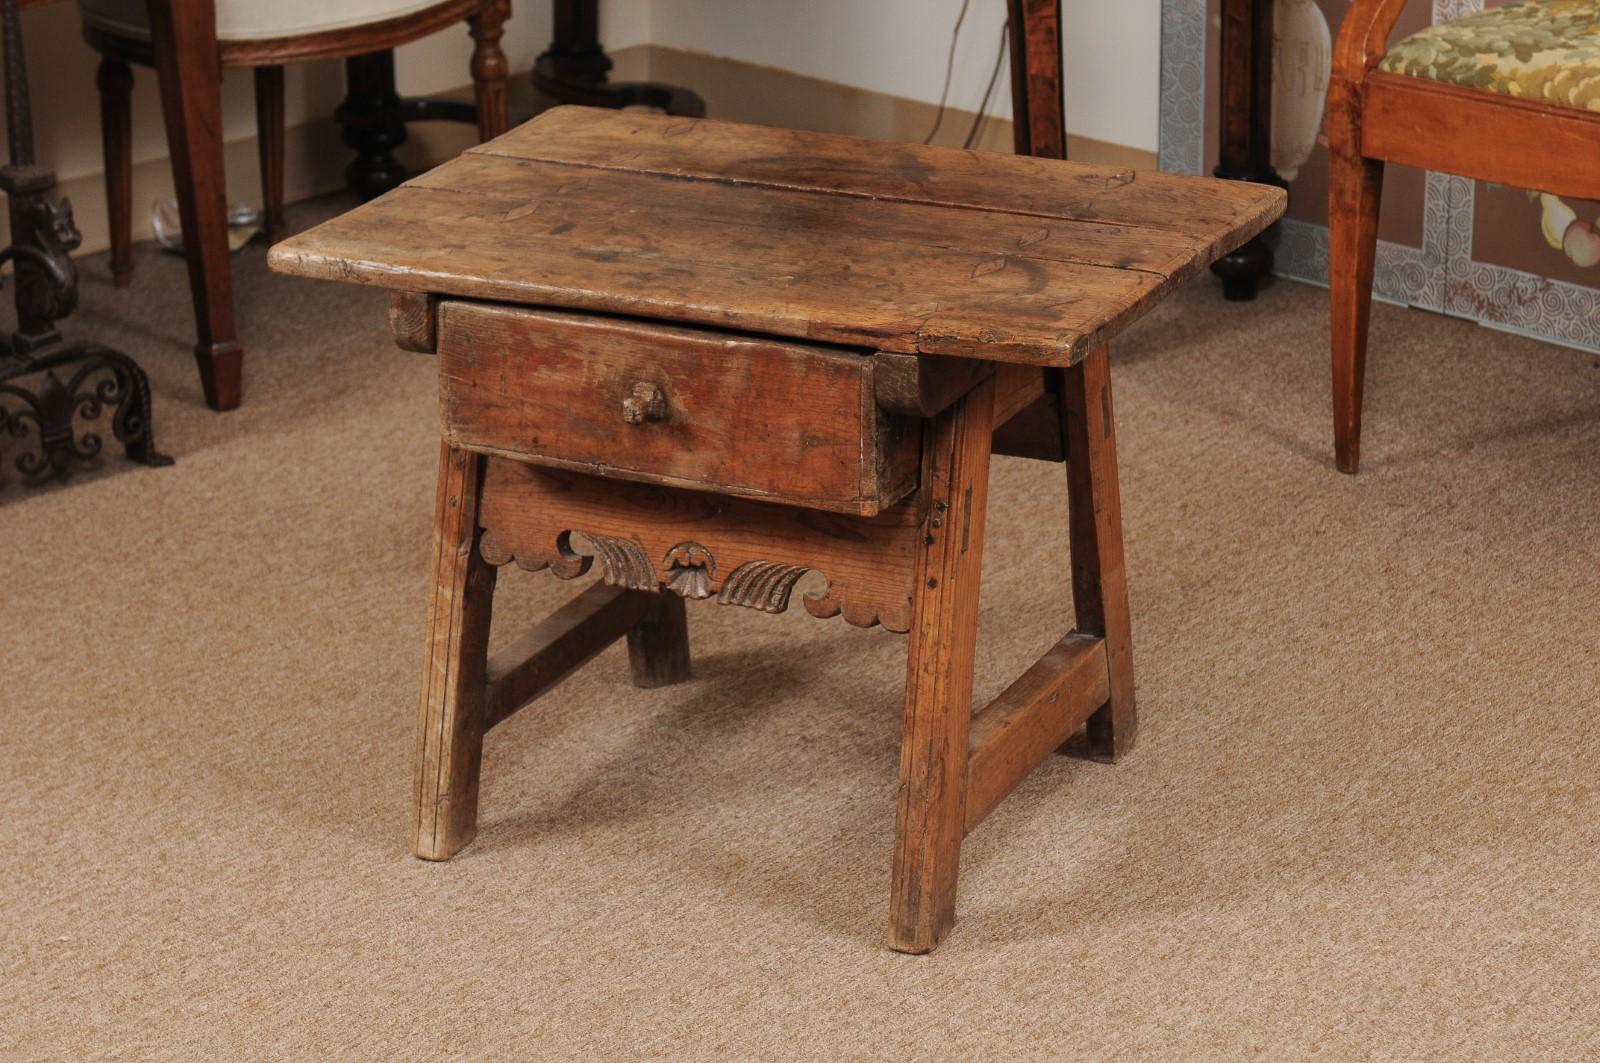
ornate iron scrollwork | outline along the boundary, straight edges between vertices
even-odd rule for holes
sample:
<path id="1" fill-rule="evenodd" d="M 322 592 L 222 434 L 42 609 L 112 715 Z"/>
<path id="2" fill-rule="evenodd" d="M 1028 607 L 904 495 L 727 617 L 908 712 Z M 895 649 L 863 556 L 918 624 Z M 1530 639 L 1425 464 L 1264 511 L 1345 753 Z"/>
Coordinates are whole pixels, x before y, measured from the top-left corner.
<path id="1" fill-rule="evenodd" d="M 0 189 L 8 195 L 12 244 L 0 251 L 0 262 L 13 264 L 18 325 L 7 341 L 0 341 L 0 441 L 34 438 L 35 449 L 26 449 L 13 460 L 16 468 L 30 484 L 68 475 L 76 462 L 98 457 L 104 442 L 92 426 L 111 408 L 111 433 L 123 444 L 130 459 L 158 467 L 173 461 L 154 450 L 149 379 L 130 356 L 87 342 L 64 343 L 56 324 L 78 305 L 78 276 L 70 254 L 82 243 L 68 199 L 54 204 L 47 196 L 56 184 L 54 173 L 35 165 L 29 100 L 16 0 L 3 0 L 3 29 L 10 164 L 0 168 Z M 36 390 L 22 385 L 21 378 L 43 375 Z"/>

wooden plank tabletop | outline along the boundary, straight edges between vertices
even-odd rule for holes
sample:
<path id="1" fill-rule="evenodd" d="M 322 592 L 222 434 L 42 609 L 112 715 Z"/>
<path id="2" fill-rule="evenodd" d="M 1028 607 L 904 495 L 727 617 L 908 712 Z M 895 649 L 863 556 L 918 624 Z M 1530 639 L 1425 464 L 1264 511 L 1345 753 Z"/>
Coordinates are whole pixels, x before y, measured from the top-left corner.
<path id="1" fill-rule="evenodd" d="M 674 320 L 897 352 L 956 355 L 1030 364 L 1069 365 L 1127 325 L 1172 285 L 1194 275 L 1282 215 L 1283 191 L 1246 183 L 640 113 L 560 107 L 272 250 L 270 264 L 281 272 L 420 292 Z"/>

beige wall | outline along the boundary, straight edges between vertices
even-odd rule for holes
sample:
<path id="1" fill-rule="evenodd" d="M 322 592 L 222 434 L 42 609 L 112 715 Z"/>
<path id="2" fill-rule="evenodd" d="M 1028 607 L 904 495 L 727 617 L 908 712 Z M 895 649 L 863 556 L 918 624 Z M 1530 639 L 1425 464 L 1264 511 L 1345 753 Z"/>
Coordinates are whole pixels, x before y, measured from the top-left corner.
<path id="1" fill-rule="evenodd" d="M 938 101 L 959 0 L 634 0 L 647 8 L 649 40 L 654 44 L 742 60 L 925 103 Z M 1157 150 L 1160 41 L 1160 0 L 1066 0 L 1063 6 L 1068 127 L 1072 134 L 1149 151 Z M 1004 0 L 971 0 L 960 40 L 950 99 L 959 109 L 976 111 L 993 67 L 1007 8 Z M 991 113 L 1010 116 L 1009 94 L 1003 71 Z"/>
<path id="2" fill-rule="evenodd" d="M 601 33 L 623 76 L 644 76 L 651 58 L 693 52 L 802 75 L 794 90 L 809 93 L 819 80 L 863 91 L 837 94 L 857 109 L 864 98 L 936 103 L 959 0 L 603 0 Z M 1156 145 L 1160 0 L 1067 0 L 1066 6 L 1068 129 L 1078 136 L 1152 152 Z M 40 163 L 53 167 L 74 204 L 88 252 L 106 246 L 96 74 L 97 57 L 81 40 L 75 4 L 65 3 L 28 9 L 23 15 Z M 288 196 L 297 199 L 336 188 L 347 157 L 330 116 L 344 93 L 341 62 L 296 64 L 287 71 Z M 150 204 L 172 192 L 154 71 L 134 71 L 135 238 L 148 237 Z M 975 110 L 991 71 L 1004 17 L 1004 0 L 972 0 L 957 59 L 950 103 L 958 112 Z M 396 56 L 401 91 L 414 94 L 459 90 L 468 83 L 469 39 L 463 27 L 407 46 Z M 258 204 L 251 74 L 232 69 L 224 77 L 224 124 L 230 198 Z M 514 71 L 527 71 L 550 37 L 550 0 L 516 0 L 504 43 Z M 471 141 L 465 127 L 414 126 L 404 156 L 413 166 L 452 154 Z M 1010 115 L 1003 72 L 992 112 Z M 851 119 L 829 114 L 806 124 L 831 126 Z M 819 93 L 817 107 L 835 107 L 832 95 Z M 787 115 L 799 104 L 786 102 L 780 113 Z"/>

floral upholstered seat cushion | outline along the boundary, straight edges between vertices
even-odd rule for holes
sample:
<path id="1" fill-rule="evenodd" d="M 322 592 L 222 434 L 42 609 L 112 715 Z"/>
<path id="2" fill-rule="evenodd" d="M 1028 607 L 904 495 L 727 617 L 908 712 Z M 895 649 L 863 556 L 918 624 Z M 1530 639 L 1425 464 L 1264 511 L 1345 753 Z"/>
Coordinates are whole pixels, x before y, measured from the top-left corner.
<path id="1" fill-rule="evenodd" d="M 1524 0 L 1434 25 L 1397 43 L 1384 57 L 1379 68 L 1386 72 L 1429 79 L 1510 96 L 1600 111 L 1600 0 Z"/>

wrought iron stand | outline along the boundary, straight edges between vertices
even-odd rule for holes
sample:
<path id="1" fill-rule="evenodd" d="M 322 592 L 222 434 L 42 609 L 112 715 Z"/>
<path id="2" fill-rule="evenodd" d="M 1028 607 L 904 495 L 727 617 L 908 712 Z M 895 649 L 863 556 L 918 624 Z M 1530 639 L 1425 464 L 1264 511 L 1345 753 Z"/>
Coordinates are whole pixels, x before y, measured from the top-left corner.
<path id="1" fill-rule="evenodd" d="M 96 457 L 104 445 L 95 425 L 109 409 L 112 431 L 130 459 L 155 467 L 173 463 L 154 449 L 149 382 L 144 372 L 130 356 L 94 343 L 64 340 L 57 325 L 77 307 L 78 276 L 70 253 L 82 243 L 67 199 L 54 204 L 48 196 L 56 184 L 54 173 L 35 164 L 31 114 L 17 0 L 3 0 L 3 40 L 10 165 L 0 167 L 0 188 L 8 197 L 12 244 L 0 252 L 0 264 L 12 263 L 18 326 L 9 338 L 0 338 L 0 444 L 35 436 L 36 449 L 24 449 L 13 461 L 26 483 L 69 476 L 75 463 Z M 23 384 L 24 377 L 40 377 L 33 389 Z"/>

